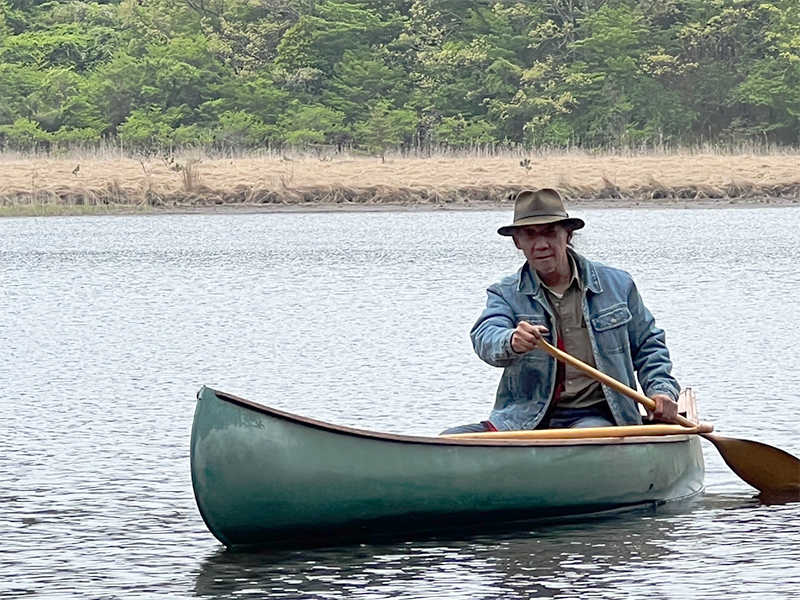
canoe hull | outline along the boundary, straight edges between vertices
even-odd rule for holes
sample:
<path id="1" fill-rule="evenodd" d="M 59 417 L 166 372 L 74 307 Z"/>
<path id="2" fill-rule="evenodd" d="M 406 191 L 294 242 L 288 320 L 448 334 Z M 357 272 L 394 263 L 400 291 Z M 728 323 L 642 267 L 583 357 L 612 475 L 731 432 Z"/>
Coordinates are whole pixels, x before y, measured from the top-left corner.
<path id="1" fill-rule="evenodd" d="M 644 443 L 589 441 L 562 443 L 480 442 L 372 434 L 303 420 L 205 388 L 199 394 L 192 434 L 191 463 L 193 485 L 199 509 L 210 531 L 226 546 L 254 544 L 287 546 L 296 542 L 429 530 L 469 523 L 544 518 L 560 515 L 583 514 L 684 498 L 701 492 L 703 484 L 703 459 L 698 436 L 675 435 Z"/>

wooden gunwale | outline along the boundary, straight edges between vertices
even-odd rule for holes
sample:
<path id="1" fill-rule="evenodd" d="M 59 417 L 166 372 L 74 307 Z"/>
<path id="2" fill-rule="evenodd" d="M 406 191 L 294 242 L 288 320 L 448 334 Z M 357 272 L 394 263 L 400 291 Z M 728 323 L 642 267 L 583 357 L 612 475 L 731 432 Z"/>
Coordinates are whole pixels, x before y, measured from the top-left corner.
<path id="1" fill-rule="evenodd" d="M 329 423 L 287 412 L 211 388 L 218 399 L 276 418 L 332 433 L 362 438 L 367 438 L 404 444 L 453 445 L 466 446 L 554 446 L 670 443 L 685 442 L 698 432 L 680 426 L 657 426 L 662 428 L 671 427 L 675 428 L 675 433 L 647 434 L 645 429 L 642 434 L 608 437 L 580 437 L 535 439 L 537 438 L 514 439 L 482 434 L 484 437 L 436 437 L 386 433 L 377 432 Z M 550 433 L 557 430 L 543 430 L 543 433 Z M 497 432 L 512 434 L 522 432 Z M 574 435 L 575 430 L 564 430 L 569 431 Z M 624 429 L 633 429 L 633 425 Z"/>

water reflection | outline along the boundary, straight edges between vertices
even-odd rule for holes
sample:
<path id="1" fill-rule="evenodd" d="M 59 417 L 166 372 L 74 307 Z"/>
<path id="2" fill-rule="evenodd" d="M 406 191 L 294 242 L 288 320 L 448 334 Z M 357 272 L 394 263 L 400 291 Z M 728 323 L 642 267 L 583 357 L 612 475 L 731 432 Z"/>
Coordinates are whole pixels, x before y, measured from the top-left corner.
<path id="1" fill-rule="evenodd" d="M 626 598 L 644 595 L 669 598 L 728 598 L 763 585 L 770 577 L 737 581 L 727 575 L 720 581 L 723 568 L 746 563 L 772 575 L 772 599 L 794 588 L 784 578 L 793 561 L 784 554 L 771 524 L 774 507 L 768 509 L 755 497 L 710 494 L 700 499 L 586 521 L 578 520 L 458 539 L 436 539 L 420 542 L 297 551 L 275 551 L 247 554 L 220 550 L 205 558 L 195 581 L 195 594 L 207 598 L 277 597 L 330 599 L 355 597 L 374 598 Z M 798 534 L 798 524 L 787 534 Z"/>
<path id="2" fill-rule="evenodd" d="M 392 597 L 476 598 L 481 597 L 527 598 L 562 588 L 567 583 L 575 593 L 578 588 L 597 591 L 609 584 L 602 574 L 641 561 L 655 561 L 669 551 L 664 546 L 666 519 L 675 514 L 689 514 L 698 502 L 692 501 L 669 507 L 649 508 L 600 518 L 571 520 L 527 529 L 506 530 L 474 536 L 448 537 L 386 545 L 364 545 L 353 548 L 334 548 L 300 551 L 273 551 L 252 554 L 218 551 L 204 560 L 194 588 L 198 595 L 211 598 L 246 597 L 261 594 L 310 598 L 335 598 L 353 595 L 375 598 Z"/>
<path id="3" fill-rule="evenodd" d="M 800 494 L 796 491 L 788 491 L 784 493 L 763 493 L 758 496 L 759 501 L 766 506 L 784 505 L 787 504 L 800 503 Z"/>

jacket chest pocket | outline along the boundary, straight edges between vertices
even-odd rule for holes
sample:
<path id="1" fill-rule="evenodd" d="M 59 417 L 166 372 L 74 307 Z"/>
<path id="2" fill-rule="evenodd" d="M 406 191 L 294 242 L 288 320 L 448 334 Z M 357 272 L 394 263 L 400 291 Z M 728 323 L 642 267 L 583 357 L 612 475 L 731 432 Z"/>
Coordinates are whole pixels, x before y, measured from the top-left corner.
<path id="1" fill-rule="evenodd" d="M 598 344 L 606 354 L 624 353 L 629 346 L 627 324 L 633 319 L 627 305 L 621 304 L 605 309 L 591 318 L 592 327 Z"/>

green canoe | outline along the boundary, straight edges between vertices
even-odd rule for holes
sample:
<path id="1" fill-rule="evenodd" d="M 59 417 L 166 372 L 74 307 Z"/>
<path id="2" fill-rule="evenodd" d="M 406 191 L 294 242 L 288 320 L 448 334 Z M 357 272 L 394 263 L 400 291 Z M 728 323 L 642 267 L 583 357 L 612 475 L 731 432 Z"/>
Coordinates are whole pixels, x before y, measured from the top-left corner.
<path id="1" fill-rule="evenodd" d="M 458 527 L 587 514 L 660 503 L 697 495 L 703 488 L 704 467 L 699 437 L 683 432 L 676 426 L 662 426 L 661 435 L 647 435 L 648 427 L 604 428 L 626 430 L 625 437 L 547 438 L 506 439 L 502 437 L 448 438 L 383 434 L 334 425 L 290 414 L 205 387 L 199 391 L 191 438 L 191 475 L 199 511 L 212 534 L 226 546 L 260 545 L 273 546 L 344 543 L 400 534 L 406 537 Z M 558 429 L 543 434 L 557 437 Z"/>

